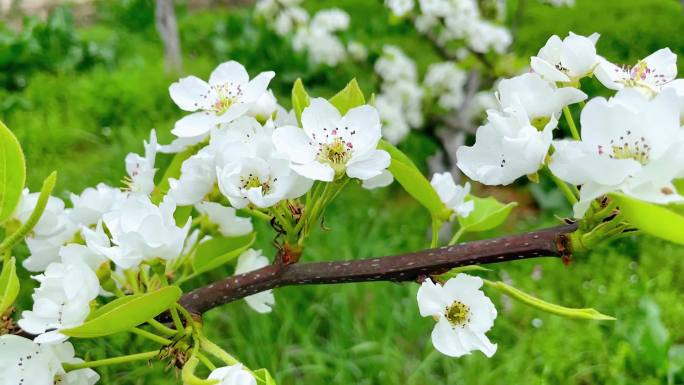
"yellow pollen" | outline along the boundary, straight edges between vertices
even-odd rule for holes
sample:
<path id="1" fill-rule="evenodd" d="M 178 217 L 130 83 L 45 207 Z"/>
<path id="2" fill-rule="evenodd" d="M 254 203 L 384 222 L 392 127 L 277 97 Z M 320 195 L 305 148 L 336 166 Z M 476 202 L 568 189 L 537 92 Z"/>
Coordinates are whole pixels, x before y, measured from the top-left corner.
<path id="1" fill-rule="evenodd" d="M 470 320 L 470 308 L 466 305 L 461 302 L 456 300 L 451 305 L 446 308 L 446 317 L 449 322 L 454 326 L 459 326 L 464 327 Z"/>

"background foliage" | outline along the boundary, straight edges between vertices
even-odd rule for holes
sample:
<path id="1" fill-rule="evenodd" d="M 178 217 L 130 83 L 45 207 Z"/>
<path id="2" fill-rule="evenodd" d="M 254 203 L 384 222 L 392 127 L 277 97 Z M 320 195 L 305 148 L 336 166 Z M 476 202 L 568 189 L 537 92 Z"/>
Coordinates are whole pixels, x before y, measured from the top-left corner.
<path id="1" fill-rule="evenodd" d="M 255 314 L 241 301 L 208 313 L 206 330 L 225 347 L 236 352 L 249 365 L 269 368 L 280 383 L 388 384 L 461 383 L 552 384 L 673 384 L 684 383 L 684 331 L 681 327 L 684 285 L 684 249 L 647 238 L 639 242 L 629 239 L 577 257 L 568 268 L 554 260 L 523 261 L 494 268 L 496 274 L 535 295 L 570 306 L 590 305 L 619 319 L 613 323 L 575 322 L 533 312 L 503 297 L 494 297 L 500 313 L 490 337 L 501 345 L 493 360 L 478 354 L 461 359 L 451 359 L 435 352 L 429 342 L 430 320 L 420 318 L 415 308 L 415 286 L 381 283 L 338 286 L 285 288 L 276 290 L 278 304 L 270 316 Z M 151 128 L 157 128 L 162 142 L 169 142 L 172 123 L 182 115 L 168 97 L 167 87 L 177 77 L 164 74 L 161 45 L 153 24 L 153 0 L 131 0 L 98 3 L 96 18 L 77 28 L 68 9 L 56 9 L 46 21 L 26 19 L 21 31 L 0 24 L 0 118 L 17 134 L 26 152 L 29 170 L 29 184 L 34 191 L 52 168 L 61 171 L 57 191 L 62 197 L 102 181 L 116 185 L 124 174 L 123 159 L 127 152 L 138 149 Z M 327 96 L 356 76 L 366 92 L 375 91 L 378 81 L 368 64 L 348 64 L 334 69 L 311 66 L 283 40 L 252 18 L 249 7 L 193 10 L 178 8 L 185 72 L 205 77 L 217 63 L 231 58 L 242 62 L 252 73 L 271 68 L 278 74 L 272 85 L 277 94 L 287 96 L 293 80 L 301 76 L 312 93 Z M 677 54 L 684 54 L 684 12 L 678 0 L 578 0 L 574 8 L 554 8 L 531 1 L 511 1 L 509 18 L 515 29 L 514 51 L 524 58 L 536 52 L 551 34 L 600 32 L 599 51 L 612 60 L 629 63 L 667 45 Z M 396 188 L 368 193 L 352 187 L 330 210 L 325 222 L 332 232 L 316 234 L 306 255 L 311 259 L 339 259 L 386 255 L 425 247 L 428 218 L 417 205 Z M 307 2 L 309 10 L 339 6 L 351 14 L 353 37 L 368 46 L 371 56 L 379 54 L 384 43 L 398 44 L 416 60 L 422 72 L 437 55 L 409 26 L 391 22 L 380 1 L 352 0 Z M 554 210 L 567 210 L 561 199 L 541 186 L 520 185 L 504 190 L 486 190 L 502 199 L 523 201 L 504 230 L 510 232 L 555 224 Z M 159 366 L 119 367 L 101 371 L 104 384 L 166 384 L 174 373 Z M 117 334 L 107 346 L 80 346 L 93 357 L 123 353 L 142 342 Z M 402 147 L 421 163 L 437 148 L 428 137 L 415 132 Z M 260 239 L 260 246 L 271 254 L 269 239 Z M 21 288 L 25 298 L 31 291 L 28 286 Z"/>

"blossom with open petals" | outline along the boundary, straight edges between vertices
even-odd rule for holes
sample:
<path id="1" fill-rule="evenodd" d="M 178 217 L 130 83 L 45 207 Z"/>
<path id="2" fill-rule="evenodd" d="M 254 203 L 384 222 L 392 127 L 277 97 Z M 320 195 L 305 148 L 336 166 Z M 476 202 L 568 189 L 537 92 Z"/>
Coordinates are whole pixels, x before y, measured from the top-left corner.
<path id="1" fill-rule="evenodd" d="M 130 191 L 137 192 L 147 195 L 151 194 L 155 187 L 154 178 L 156 172 L 155 163 L 156 155 L 159 148 L 155 130 L 151 130 L 149 141 L 144 141 L 144 156 L 134 153 L 129 153 L 125 159 L 126 170 L 128 175 L 127 184 Z"/>
<path id="2" fill-rule="evenodd" d="M 222 123 L 227 123 L 247 113 L 265 92 L 270 81 L 275 75 L 273 71 L 262 72 L 251 80 L 243 65 L 235 61 L 229 61 L 219 65 L 211 74 L 208 83 L 194 76 L 185 77 L 174 83 L 169 88 L 169 93 L 174 102 L 182 109 L 193 113 L 177 121 L 172 132 L 179 137 L 194 137 L 204 134 Z"/>
<path id="3" fill-rule="evenodd" d="M 83 262 L 77 261 L 72 261 L 68 263 L 53 263 L 48 266 L 44 273 L 33 277 L 40 282 L 40 286 L 33 293 L 33 306 L 32 310 L 22 312 L 22 316 L 18 323 L 21 328 L 30 333 L 37 335 L 35 341 L 39 343 L 52 343 L 65 341 L 67 337 L 59 332 L 60 329 L 71 328 L 82 324 L 90 312 L 90 301 L 96 298 L 99 293 L 99 280 L 91 268 Z"/>
<path id="4" fill-rule="evenodd" d="M 155 259 L 172 260 L 179 256 L 181 251 L 191 223 L 190 217 L 183 227 L 178 227 L 173 215 L 177 206 L 171 197 L 166 196 L 163 202 L 158 206 L 152 203 L 146 195 L 133 194 L 129 196 L 113 208 L 113 210 L 103 215 L 103 221 L 111 235 L 111 244 L 92 243 L 88 245 L 111 260 L 123 269 L 136 268 L 142 261 Z"/>
<path id="5" fill-rule="evenodd" d="M 581 113 L 582 141 L 558 141 L 554 143 L 555 150 L 549 166 L 554 175 L 572 184 L 581 185 L 579 202 L 574 207 L 575 217 L 582 218 L 592 200 L 610 192 L 619 191 L 639 199 L 656 203 L 684 202 L 684 196 L 679 195 L 671 181 L 684 172 L 684 129 L 680 128 L 679 103 L 676 93 L 672 90 L 664 90 L 653 99 L 634 89 L 623 89 L 610 99 L 599 97 L 589 101 Z"/>
<path id="6" fill-rule="evenodd" d="M 0 384 L 9 385 L 92 385 L 99 381 L 99 376 L 96 372 L 89 368 L 74 370 L 66 373 L 62 366 L 63 363 L 80 363 L 84 361 L 74 357 L 74 350 L 72 345 L 68 342 L 57 344 L 44 345 L 23 337 L 8 334 L 0 336 Z"/>
<path id="7" fill-rule="evenodd" d="M 301 119 L 303 127 L 286 126 L 277 128 L 273 135 L 273 141 L 277 150 L 287 156 L 291 162 L 291 168 L 301 175 L 312 180 L 331 181 L 344 175 L 364 180 L 380 175 L 389 165 L 390 157 L 388 153 L 376 148 L 381 137 L 381 126 L 377 110 L 368 104 L 350 109 L 344 116 L 327 100 L 320 98 L 311 100 L 311 105 L 303 110 Z"/>
<path id="8" fill-rule="evenodd" d="M 542 131 L 532 126 L 524 111 L 513 109 L 508 109 L 502 113 L 494 110 L 488 111 L 488 122 L 483 126 L 479 127 L 476 133 L 476 143 L 472 146 L 462 146 L 456 151 L 457 165 L 469 178 L 488 185 L 508 185 L 520 177 L 534 173 L 542 166 L 552 140 L 552 132 L 557 124 L 557 119 L 552 115 Z"/>
<path id="9" fill-rule="evenodd" d="M 431 334 L 433 346 L 442 353 L 454 357 L 459 357 L 480 349 L 487 357 L 493 356 L 498 346 L 491 343 L 485 333 L 492 328 L 497 312 L 492 302 L 480 289 L 483 283 L 481 278 L 459 273 L 456 277 L 450 279 L 443 285 L 434 282 L 428 278 L 422 284 L 417 293 L 417 298 L 420 314 L 425 317 L 433 317 L 438 321 Z"/>
<path id="10" fill-rule="evenodd" d="M 620 67 L 602 58 L 600 59 L 600 63 L 595 72 L 597 79 L 606 87 L 614 90 L 618 90 L 624 88 L 634 88 L 643 92 L 650 96 L 653 96 L 675 79 L 677 75 L 677 56 L 668 48 L 664 48 L 655 52 L 631 66 L 626 66 Z"/>

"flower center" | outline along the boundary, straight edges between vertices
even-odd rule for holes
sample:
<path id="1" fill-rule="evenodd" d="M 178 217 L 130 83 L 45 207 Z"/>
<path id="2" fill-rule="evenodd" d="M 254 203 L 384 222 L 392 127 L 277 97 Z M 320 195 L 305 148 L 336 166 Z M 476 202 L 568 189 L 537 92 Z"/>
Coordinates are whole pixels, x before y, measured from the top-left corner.
<path id="1" fill-rule="evenodd" d="M 658 73 L 652 68 L 649 68 L 645 61 L 641 61 L 632 67 L 627 66 L 623 68 L 623 70 L 627 77 L 620 81 L 627 87 L 633 87 L 640 88 L 651 93 L 653 97 L 658 89 L 669 82 L 669 81 L 664 74 Z"/>
<path id="2" fill-rule="evenodd" d="M 446 308 L 446 318 L 453 326 L 458 327 L 465 327 L 466 324 L 470 322 L 470 308 L 466 305 L 461 302 L 456 300 L 451 305 Z"/>
<path id="3" fill-rule="evenodd" d="M 212 107 L 213 110 L 216 115 L 221 115 L 225 113 L 232 105 L 238 102 L 243 93 L 240 85 L 235 85 L 231 82 L 229 82 L 224 84 L 212 86 L 213 89 L 217 96 L 217 98 L 214 103 Z"/>
<path id="4" fill-rule="evenodd" d="M 626 136 L 621 136 L 616 140 L 611 138 L 608 156 L 613 159 L 633 159 L 644 165 L 648 164 L 650 160 L 650 152 L 651 148 L 644 137 L 642 137 L 635 139 L 629 137 L 631 133 L 630 131 L 626 131 Z M 600 156 L 607 152 L 604 146 L 598 145 L 598 152 Z"/>
<path id="5" fill-rule="evenodd" d="M 269 193 L 271 189 L 271 185 L 270 181 L 262 182 L 256 175 L 250 174 L 246 177 L 241 177 L 241 185 L 243 189 L 248 190 L 252 188 L 257 188 L 261 187 L 263 196 Z"/>
<path id="6" fill-rule="evenodd" d="M 327 163 L 334 169 L 336 173 L 343 171 L 346 164 L 351 158 L 351 144 L 338 137 L 335 137 L 332 142 L 321 145 L 317 154 L 318 159 L 323 163 Z"/>

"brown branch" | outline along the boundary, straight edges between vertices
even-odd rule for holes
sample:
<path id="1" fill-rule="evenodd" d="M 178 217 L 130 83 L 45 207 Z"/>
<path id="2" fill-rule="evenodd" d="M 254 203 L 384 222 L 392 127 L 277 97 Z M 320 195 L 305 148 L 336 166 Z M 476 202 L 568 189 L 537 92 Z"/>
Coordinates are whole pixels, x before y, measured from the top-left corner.
<path id="1" fill-rule="evenodd" d="M 360 260 L 302 263 L 287 265 L 272 265 L 247 273 L 226 278 L 189 292 L 181 298 L 180 304 L 193 314 L 201 314 L 215 307 L 267 290 L 285 286 L 316 284 L 333 284 L 353 282 L 382 281 L 415 281 L 422 276 L 440 274 L 459 266 L 486 264 L 546 256 L 567 257 L 571 254 L 569 234 L 576 230 L 576 224 L 527 233 L 465 243 L 452 246 L 426 250 L 402 255 Z"/>

